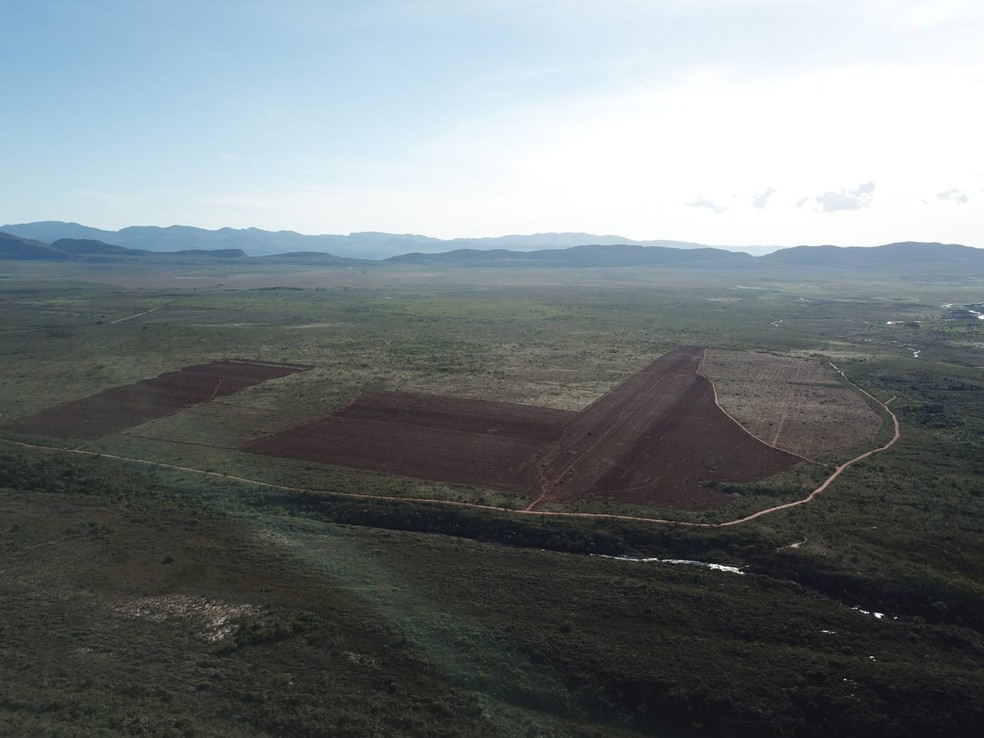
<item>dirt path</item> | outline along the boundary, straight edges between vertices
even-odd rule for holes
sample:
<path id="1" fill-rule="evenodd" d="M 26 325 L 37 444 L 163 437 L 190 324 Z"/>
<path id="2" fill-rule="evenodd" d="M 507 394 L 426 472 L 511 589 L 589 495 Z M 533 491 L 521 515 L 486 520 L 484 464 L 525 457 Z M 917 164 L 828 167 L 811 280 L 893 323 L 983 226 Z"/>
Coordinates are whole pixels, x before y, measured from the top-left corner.
<path id="1" fill-rule="evenodd" d="M 714 402 L 718 409 L 748 435 L 757 441 L 765 445 L 780 451 L 790 454 L 810 463 L 820 463 L 801 455 L 787 449 L 783 449 L 756 435 L 749 430 L 720 404 L 716 385 L 710 377 L 704 373 L 704 366 L 707 356 L 707 349 L 704 349 L 704 356 L 697 368 L 697 374 L 707 380 L 710 384 L 713 392 Z M 785 412 L 784 414 L 781 423 L 785 423 Z"/>
<path id="2" fill-rule="evenodd" d="M 781 547 L 776 550 L 791 549 L 798 549 L 804 545 L 808 542 L 808 538 L 805 537 L 801 540 Z"/>
<path id="3" fill-rule="evenodd" d="M 109 322 L 108 324 L 112 325 L 133 319 L 156 311 L 171 303 L 164 303 L 164 304 L 156 306 L 147 310 L 140 312 L 115 320 Z"/>
<path id="4" fill-rule="evenodd" d="M 782 413 L 770 442 L 773 447 L 777 447 L 780 437 L 789 414 L 794 392 L 791 381 L 786 390 L 782 403 Z M 794 375 L 792 382 L 798 379 L 802 368 L 798 366 Z"/>
<path id="5" fill-rule="evenodd" d="M 522 510 L 525 512 L 530 512 L 535 511 L 537 507 L 548 499 L 549 491 L 548 484 L 544 481 L 540 494 Z"/>
<path id="6" fill-rule="evenodd" d="M 887 406 L 896 398 L 883 402 L 849 380 L 839 368 L 830 365 L 850 384 L 882 407 L 892 419 L 894 428 L 893 436 L 885 445 L 868 451 L 838 466 L 824 482 L 802 499 L 764 509 L 741 518 L 719 523 L 704 523 L 616 514 L 511 509 L 475 503 L 448 500 L 377 495 L 366 493 L 341 492 L 284 485 L 228 474 L 144 459 L 81 449 L 70 449 L 22 442 L 0 437 L 1 442 L 21 448 L 72 454 L 91 457 L 99 457 L 185 472 L 213 478 L 229 480 L 251 485 L 306 494 L 321 495 L 355 499 L 366 499 L 458 507 L 524 515 L 630 521 L 641 523 L 675 525 L 684 527 L 717 528 L 740 525 L 765 516 L 811 502 L 826 490 L 841 473 L 856 463 L 893 446 L 901 438 L 898 418 Z"/>

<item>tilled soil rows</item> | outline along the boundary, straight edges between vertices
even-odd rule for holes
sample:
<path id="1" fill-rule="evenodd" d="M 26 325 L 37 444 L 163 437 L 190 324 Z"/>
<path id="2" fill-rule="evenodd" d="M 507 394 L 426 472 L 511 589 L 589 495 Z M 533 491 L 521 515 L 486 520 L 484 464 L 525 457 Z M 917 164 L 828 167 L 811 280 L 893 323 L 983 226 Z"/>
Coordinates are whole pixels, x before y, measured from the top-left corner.
<path id="1" fill-rule="evenodd" d="M 513 404 L 396 392 L 379 392 L 363 396 L 336 415 L 297 426 L 281 433 L 249 444 L 243 449 L 252 453 L 287 457 L 442 481 L 478 485 L 517 491 L 528 491 L 522 474 L 536 450 L 559 433 L 576 414 L 568 411 Z"/>
<path id="2" fill-rule="evenodd" d="M 6 424 L 4 428 L 21 433 L 67 439 L 93 440 L 128 429 L 201 403 L 237 392 L 245 388 L 312 368 L 308 366 L 228 360 L 191 366 L 153 378 L 113 388 L 89 397 L 67 402 Z"/>

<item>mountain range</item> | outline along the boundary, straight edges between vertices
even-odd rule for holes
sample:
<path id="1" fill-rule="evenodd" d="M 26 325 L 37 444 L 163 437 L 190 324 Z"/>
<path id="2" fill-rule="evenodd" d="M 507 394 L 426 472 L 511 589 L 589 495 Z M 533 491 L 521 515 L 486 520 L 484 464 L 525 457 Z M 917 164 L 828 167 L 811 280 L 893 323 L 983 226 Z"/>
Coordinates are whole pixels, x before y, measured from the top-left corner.
<path id="1" fill-rule="evenodd" d="M 92 239 L 62 238 L 50 243 L 20 237 L 0 231 L 0 260 L 62 261 L 97 260 L 103 261 L 129 257 L 158 258 L 198 256 L 213 258 L 247 257 L 241 249 L 215 249 L 209 250 L 191 249 L 169 252 L 156 252 L 119 246 Z"/>
<path id="2" fill-rule="evenodd" d="M 216 231 L 180 226 L 164 228 L 142 226 L 113 231 L 103 231 L 73 223 L 43 222 L 0 227 L 0 260 L 89 261 L 124 260 L 150 262 L 173 261 L 176 257 L 194 259 L 259 259 L 336 265 L 365 266 L 388 264 L 464 266 L 615 267 L 651 266 L 740 269 L 766 267 L 789 268 L 903 269 L 929 275 L 935 271 L 957 272 L 967 276 L 984 276 L 984 249 L 952 244 L 905 242 L 874 247 L 796 246 L 760 256 L 691 243 L 668 241 L 637 242 L 618 237 L 568 233 L 477 239 L 440 240 L 435 238 L 377 233 L 353 234 L 349 236 L 307 236 L 287 231 L 273 233 L 256 229 L 221 229 Z M 358 254 L 357 243 L 374 243 L 376 248 L 420 247 L 383 258 L 353 258 L 324 250 L 325 239 L 337 239 Z M 125 245 L 94 237 L 98 235 L 125 241 Z"/>
<path id="3" fill-rule="evenodd" d="M 26 239 L 50 243 L 63 239 L 97 240 L 112 245 L 158 252 L 165 252 L 195 249 L 240 249 L 252 256 L 275 255 L 290 252 L 321 252 L 348 258 L 379 260 L 412 252 L 437 253 L 460 249 L 488 250 L 493 249 L 518 250 L 566 248 L 588 244 L 654 246 L 676 248 L 701 248 L 702 244 L 665 240 L 639 241 L 611 235 L 602 236 L 582 233 L 552 233 L 481 238 L 442 239 L 419 235 L 376 232 L 363 232 L 346 235 L 306 235 L 291 231 L 268 231 L 256 228 L 210 230 L 187 226 L 133 226 L 114 231 L 104 230 L 75 223 L 45 221 L 0 226 L 0 231 Z"/>

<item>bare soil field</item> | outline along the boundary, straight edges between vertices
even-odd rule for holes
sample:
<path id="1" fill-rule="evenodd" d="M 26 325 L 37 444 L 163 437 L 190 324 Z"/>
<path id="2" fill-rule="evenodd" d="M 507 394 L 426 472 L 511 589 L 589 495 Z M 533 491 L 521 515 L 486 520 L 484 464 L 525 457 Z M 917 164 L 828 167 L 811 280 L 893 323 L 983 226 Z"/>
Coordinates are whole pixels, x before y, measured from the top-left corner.
<path id="1" fill-rule="evenodd" d="M 269 380 L 308 370 L 310 366 L 225 360 L 186 367 L 177 371 L 164 373 L 155 378 L 113 388 L 89 397 L 67 402 L 6 424 L 5 429 L 27 434 L 67 439 L 94 440 L 147 422 Z"/>
<path id="2" fill-rule="evenodd" d="M 756 480 L 793 466 L 801 459 L 756 440 L 719 409 L 710 382 L 696 373 L 705 352 L 689 346 L 666 354 L 578 413 L 514 404 L 394 392 L 367 394 L 336 415 L 299 426 L 242 447 L 248 452 L 307 460 L 449 482 L 472 484 L 531 494 L 534 506 L 548 500 L 607 499 L 685 509 L 702 509 L 726 505 L 734 497 L 704 485 L 711 481 L 738 483 Z"/>
<path id="3" fill-rule="evenodd" d="M 243 450 L 253 453 L 293 458 L 456 483 L 472 484 L 526 492 L 522 479 L 523 469 L 538 448 L 561 431 L 576 414 L 568 411 L 505 403 L 396 392 L 381 392 L 364 395 L 336 415 L 294 427 L 284 432 L 247 445 Z"/>
<path id="4" fill-rule="evenodd" d="M 812 459 L 862 443 L 874 437 L 881 428 L 882 420 L 857 392 L 838 380 L 835 370 L 822 360 L 775 355 L 770 353 L 709 350 L 702 371 L 714 383 L 720 405 L 754 435 L 775 447 Z"/>
<path id="5" fill-rule="evenodd" d="M 563 410 L 518 404 L 399 392 L 378 392 L 364 395 L 339 413 L 342 417 L 401 424 L 413 426 L 510 438 L 527 441 L 548 441 L 578 414 Z"/>

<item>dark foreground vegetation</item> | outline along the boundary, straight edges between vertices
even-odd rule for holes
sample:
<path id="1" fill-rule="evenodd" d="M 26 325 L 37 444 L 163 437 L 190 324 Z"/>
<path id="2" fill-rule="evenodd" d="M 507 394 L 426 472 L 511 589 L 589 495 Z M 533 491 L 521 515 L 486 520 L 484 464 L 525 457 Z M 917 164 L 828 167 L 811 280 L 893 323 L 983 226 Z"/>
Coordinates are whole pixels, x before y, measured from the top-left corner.
<path id="1" fill-rule="evenodd" d="M 0 430 L 0 572 L 0 735 L 630 736 L 635 735 L 803 736 L 974 736 L 984 717 L 984 467 L 978 448 L 984 429 L 983 322 L 944 320 L 939 305 L 981 300 L 957 275 L 861 279 L 817 273 L 808 281 L 778 272 L 749 285 L 730 276 L 602 271 L 577 276 L 504 270 L 493 279 L 482 273 L 217 273 L 185 289 L 179 275 L 63 271 L 58 265 L 15 269 L 0 284 L 6 317 L 0 329 L 0 424 L 65 401 L 181 366 L 233 356 L 311 364 L 316 369 L 242 391 L 214 407 L 188 411 L 85 446 L 102 457 L 20 447 L 7 441 L 33 440 Z M 813 503 L 730 528 L 699 528 L 599 520 L 546 518 L 428 504 L 293 492 L 108 458 L 115 453 L 338 492 L 501 501 L 493 493 L 324 467 L 267 466 L 235 450 L 254 434 L 331 411 L 370 389 L 421 391 L 577 408 L 665 350 L 683 344 L 793 352 L 830 359 L 900 415 L 902 441 L 852 468 Z M 693 565 L 616 560 L 621 556 L 704 561 L 743 567 L 742 575 Z M 744 496 L 771 498 L 783 484 L 742 487 Z M 167 307 L 112 325 L 112 321 L 166 303 Z"/>

